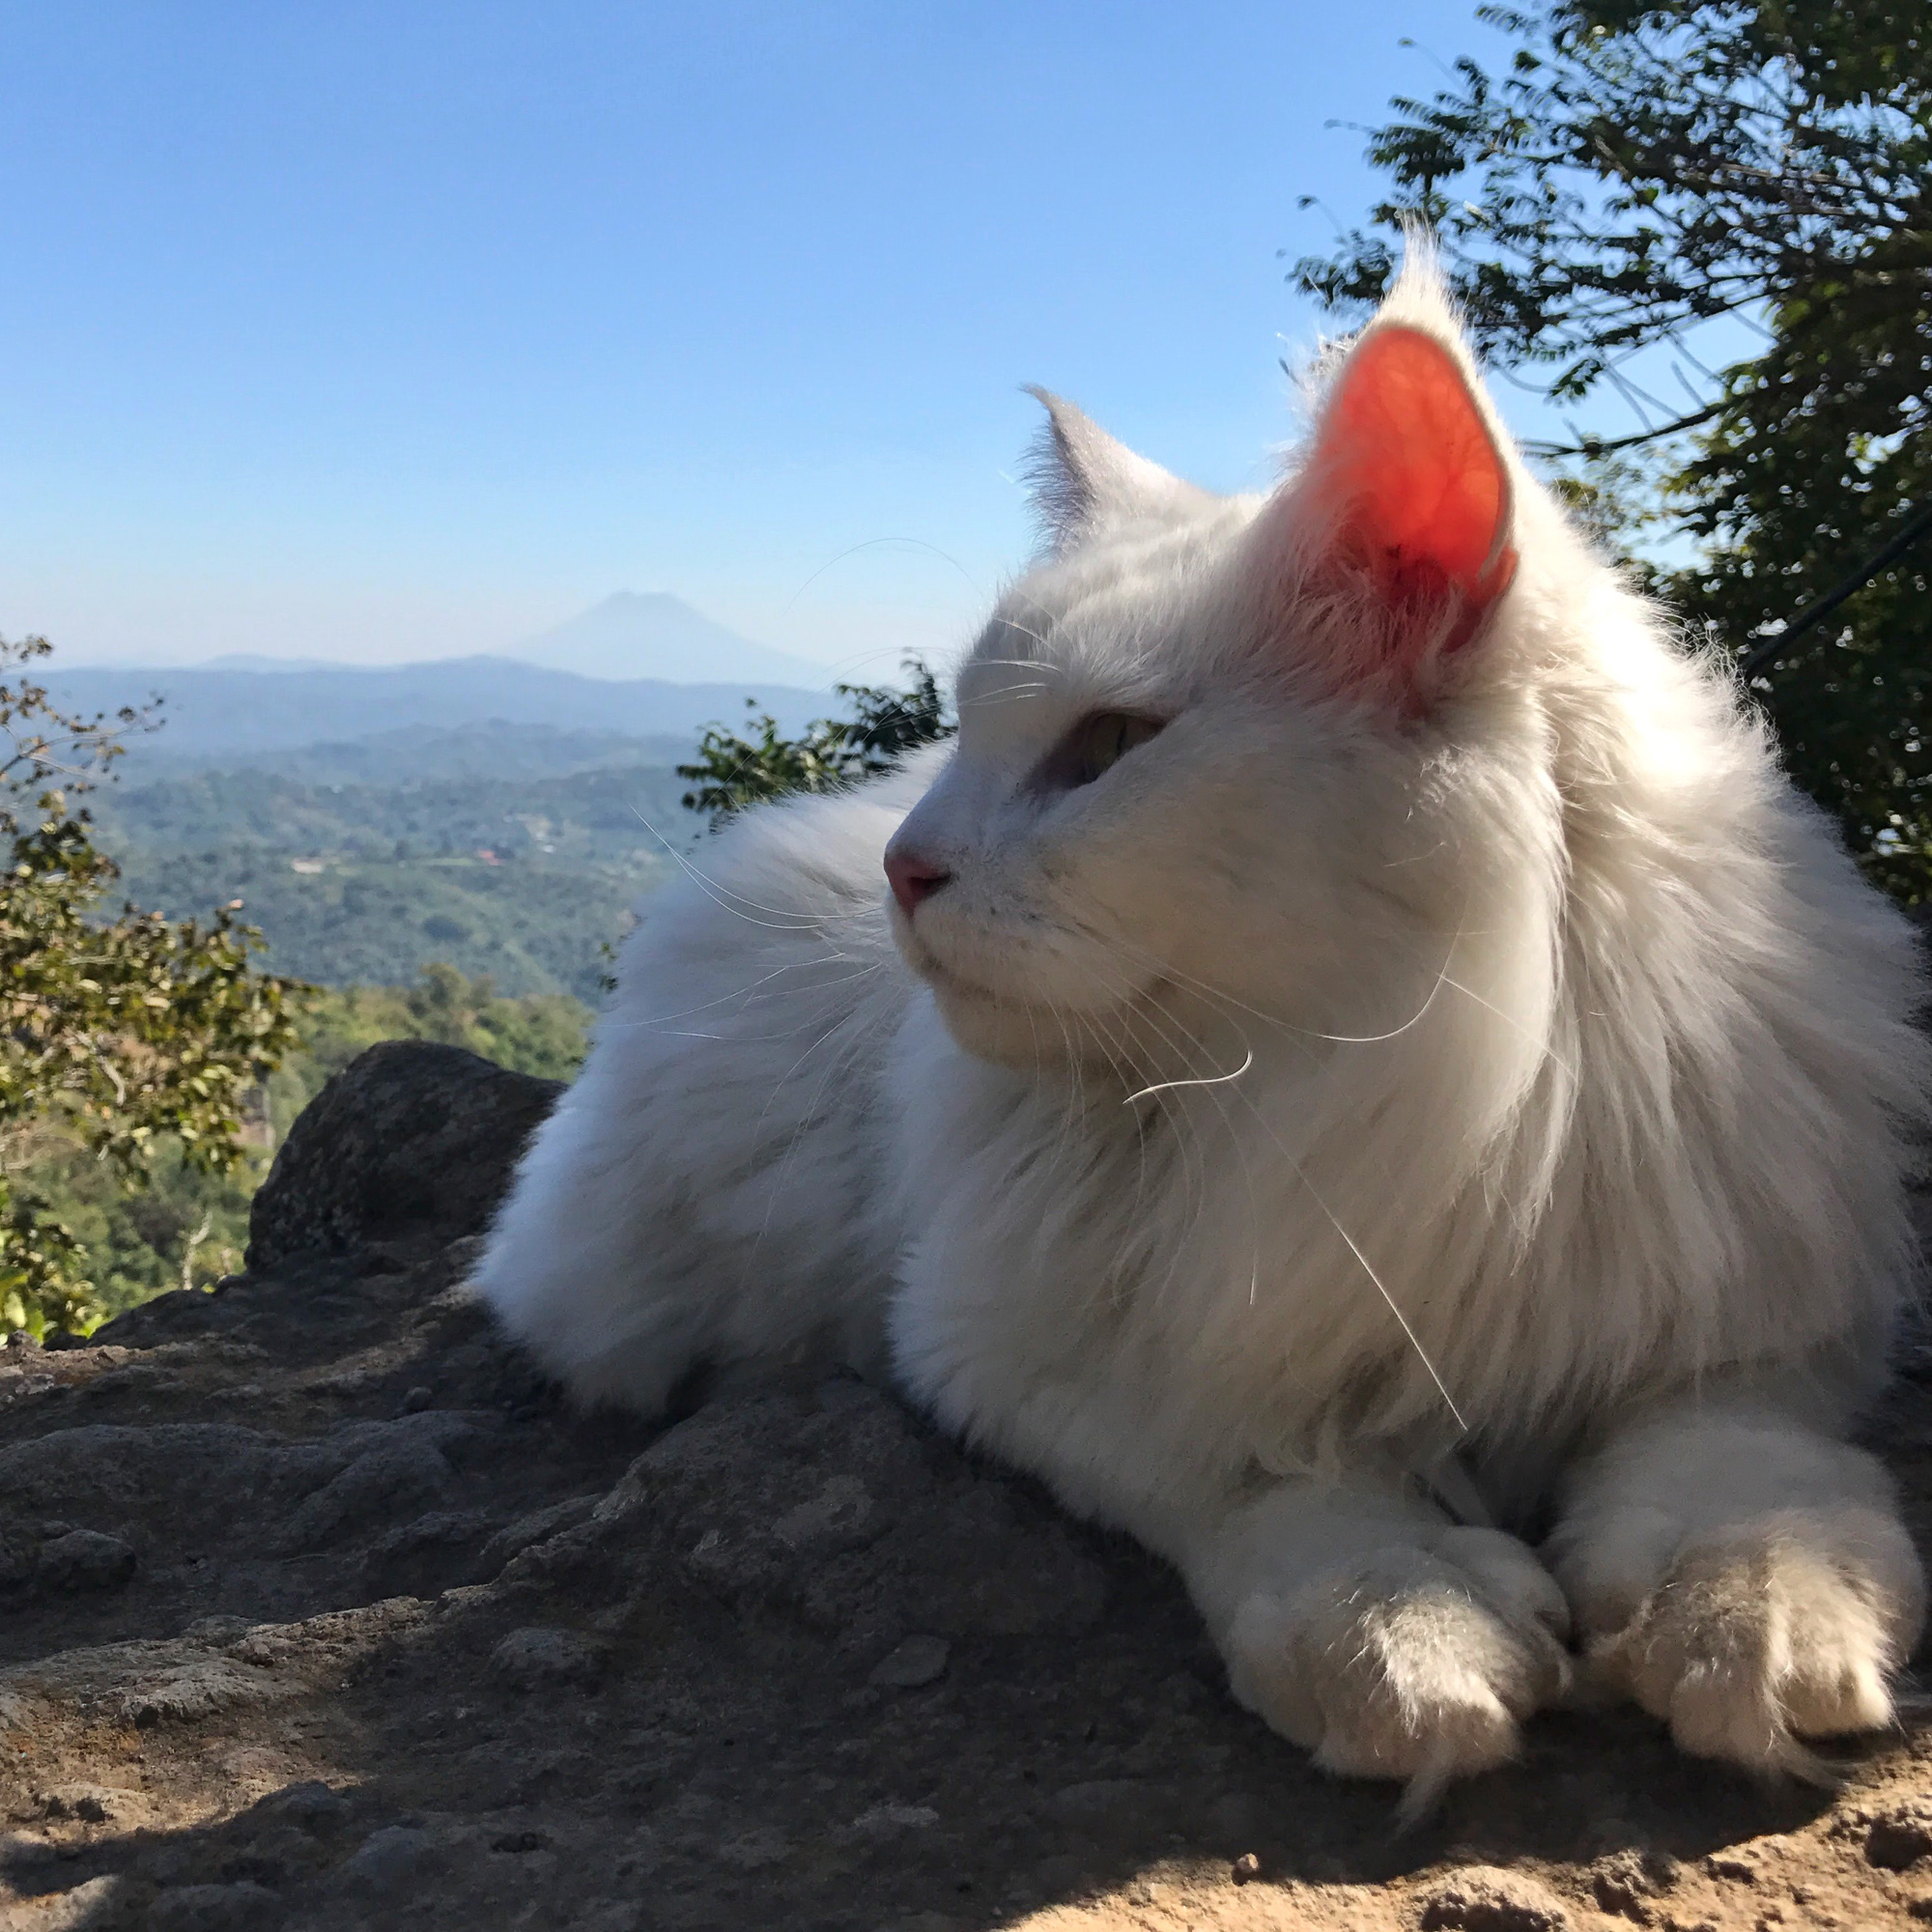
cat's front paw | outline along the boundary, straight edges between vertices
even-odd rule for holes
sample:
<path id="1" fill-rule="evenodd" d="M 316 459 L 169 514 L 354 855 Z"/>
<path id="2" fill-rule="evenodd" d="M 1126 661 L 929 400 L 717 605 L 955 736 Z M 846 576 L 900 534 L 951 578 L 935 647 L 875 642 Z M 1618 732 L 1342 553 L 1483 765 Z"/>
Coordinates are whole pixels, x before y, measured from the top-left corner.
<path id="1" fill-rule="evenodd" d="M 1759 1771 L 1826 1776 L 1798 1739 L 1863 1732 L 1888 1726 L 1894 1717 L 1889 1680 L 1910 1651 L 1921 1617 L 1923 1590 L 1917 1556 L 1900 1523 L 1879 1511 L 1848 1505 L 1837 1512 L 1784 1510 L 1695 1537 L 1676 1551 L 1654 1585 L 1631 1607 L 1629 1586 L 1593 1603 L 1586 1581 L 1576 1603 L 1594 1672 L 1667 1723 L 1684 1750 Z"/>
<path id="2" fill-rule="evenodd" d="M 1397 1545 L 1359 1557 L 1284 1592 L 1249 1596 L 1234 1619 L 1228 1649 L 1234 1694 L 1333 1773 L 1408 1780 L 1404 1811 L 1419 1813 L 1451 1779 L 1493 1768 L 1517 1754 L 1520 1720 L 1559 1698 L 1568 1687 L 1567 1606 L 1554 1581 L 1522 1545 L 1494 1531 L 1452 1528 L 1421 1543 Z"/>

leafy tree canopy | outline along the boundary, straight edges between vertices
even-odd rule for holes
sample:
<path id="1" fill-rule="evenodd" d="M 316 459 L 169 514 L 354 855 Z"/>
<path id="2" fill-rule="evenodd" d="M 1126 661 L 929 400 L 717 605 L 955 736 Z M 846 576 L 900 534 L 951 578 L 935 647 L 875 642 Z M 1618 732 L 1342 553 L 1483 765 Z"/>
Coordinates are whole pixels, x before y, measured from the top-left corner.
<path id="1" fill-rule="evenodd" d="M 1932 14 L 1919 0 L 1555 0 L 1541 11 L 1481 10 L 1518 43 L 1500 74 L 1465 57 L 1430 100 L 1397 99 L 1391 123 L 1370 131 L 1369 157 L 1389 182 L 1387 197 L 1331 257 L 1303 258 L 1291 279 L 1333 307 L 1355 310 L 1382 294 L 1405 225 L 1432 227 L 1480 343 L 1560 404 L 1615 391 L 1638 426 L 1617 437 L 1577 431 L 1539 453 L 1585 467 L 1569 486 L 1589 512 L 1615 503 L 1596 480 L 1605 458 L 1651 457 L 1665 517 L 1696 541 L 1696 561 L 1656 579 L 1670 602 L 1750 667 L 1752 688 L 1775 719 L 1793 776 L 1840 820 L 1853 849 L 1877 878 L 1909 901 L 1932 896 L 1932 741 L 1925 710 L 1932 680 L 1932 540 L 1918 538 L 1932 491 Z M 1780 626 L 1852 580 L 1861 586 L 1823 621 L 1776 645 Z M 1750 338 L 1746 353 L 1710 368 L 1696 355 L 1720 318 Z M 1670 398 L 1638 384 L 1632 363 L 1669 365 Z"/>
<path id="2" fill-rule="evenodd" d="M 332 1072 L 357 1050 L 382 1038 L 419 1037 L 461 1046 L 512 1069 L 549 1078 L 570 1079 L 585 1056 L 590 1010 L 570 995 L 533 995 L 513 999 L 499 996 L 488 976 L 469 980 L 449 963 L 433 962 L 422 968 L 416 984 L 404 988 L 353 988 L 324 996 L 317 1004 L 316 1018 L 304 1031 L 307 1049 L 323 1063 L 337 1040 L 351 1041 L 350 1054 L 326 1067 Z"/>
<path id="3" fill-rule="evenodd" d="M 162 1139 L 191 1166 L 212 1172 L 231 1170 L 241 1159 L 244 1096 L 297 1042 L 290 984 L 250 970 L 259 935 L 235 921 L 239 901 L 205 922 L 171 923 L 126 906 L 117 919 L 100 918 L 99 904 L 116 874 L 114 864 L 94 846 L 88 812 L 71 807 L 70 795 L 88 790 L 121 751 L 116 729 L 143 724 L 140 713 L 84 719 L 61 715 L 24 670 L 50 649 L 43 639 L 0 643 L 0 837 L 12 855 L 0 895 L 0 1321 L 40 1333 L 51 1325 L 84 1331 L 98 1316 L 84 1249 L 43 1198 L 14 1179 L 48 1131 L 60 1132 L 129 1184 L 143 1179 Z"/>
<path id="4" fill-rule="evenodd" d="M 677 767 L 678 776 L 696 782 L 683 801 L 688 808 L 711 814 L 715 825 L 743 807 L 791 793 L 834 791 L 886 771 L 920 745 L 952 735 L 956 727 L 948 718 L 934 673 L 921 661 L 906 659 L 907 688 L 836 685 L 836 692 L 852 702 L 856 715 L 850 720 L 816 720 L 796 741 L 781 737 L 775 719 L 759 713 L 751 720 L 752 739 L 714 725 L 702 735 L 696 763 Z"/>

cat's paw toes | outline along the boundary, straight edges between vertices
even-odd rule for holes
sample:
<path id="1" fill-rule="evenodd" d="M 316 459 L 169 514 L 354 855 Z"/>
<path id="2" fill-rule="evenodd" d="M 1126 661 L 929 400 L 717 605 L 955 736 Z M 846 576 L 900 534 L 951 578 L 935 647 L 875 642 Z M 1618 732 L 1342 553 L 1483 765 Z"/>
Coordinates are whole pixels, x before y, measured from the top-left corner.
<path id="1" fill-rule="evenodd" d="M 1833 1514 L 1782 1511 L 1697 1540 L 1685 1547 L 1623 1626 L 1591 1644 L 1592 1666 L 1670 1726 L 1677 1745 L 1692 1754 L 1733 1762 L 1755 1771 L 1819 1776 L 1819 1767 L 1797 1740 L 1869 1731 L 1889 1725 L 1894 1714 L 1889 1684 L 1917 1632 L 1921 1593 L 1917 1559 L 1900 1525 L 1878 1512 L 1852 1507 Z"/>
<path id="2" fill-rule="evenodd" d="M 1432 1548 L 1405 1545 L 1375 1552 L 1280 1595 L 1257 1594 L 1243 1604 L 1230 1634 L 1231 1678 L 1236 1694 L 1285 1735 L 1311 1749 L 1318 1764 L 1338 1774 L 1409 1780 L 1406 1810 L 1420 1810 L 1450 1779 L 1493 1768 L 1517 1754 L 1520 1720 L 1564 1694 L 1570 1668 L 1561 1640 L 1568 1613 L 1553 1582 L 1520 1545 L 1488 1531 L 1451 1531 Z"/>

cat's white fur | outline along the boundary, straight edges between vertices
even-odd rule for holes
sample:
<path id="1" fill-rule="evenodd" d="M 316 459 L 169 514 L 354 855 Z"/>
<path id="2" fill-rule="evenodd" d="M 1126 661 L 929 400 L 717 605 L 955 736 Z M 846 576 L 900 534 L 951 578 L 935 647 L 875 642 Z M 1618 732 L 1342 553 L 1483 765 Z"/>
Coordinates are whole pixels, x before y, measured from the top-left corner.
<path id="1" fill-rule="evenodd" d="M 1218 499 L 1170 477 L 1050 397 L 1049 554 L 1006 594 L 958 678 L 959 738 L 863 790 L 748 812 L 644 909 L 584 1070 L 530 1148 L 475 1279 L 503 1322 L 580 1396 L 655 1411 L 691 1367 L 831 1350 L 889 1373 L 949 1427 L 1044 1477 L 1071 1508 L 1132 1531 L 1184 1573 L 1244 1700 L 1334 1771 L 1408 1777 L 1414 1799 L 1513 1753 L 1520 1720 L 1566 1691 L 1574 1655 L 1665 1719 L 1686 1748 L 1761 1770 L 1807 1763 L 1798 1738 L 1879 1726 L 1921 1619 L 1920 1569 L 1877 1463 L 1837 1438 L 1879 1372 L 1887 1331 L 1917 1266 L 1903 1186 L 1929 1083 L 1910 934 L 1791 786 L 1722 670 L 1688 658 L 1506 452 L 1515 579 L 1477 639 L 1396 687 L 1350 659 L 1378 622 L 1322 575 L 1331 524 L 1316 479 L 1291 477 L 1271 498 Z M 1093 784 L 1042 787 L 1041 759 L 1096 711 L 1171 721 Z M 1407 275 L 1376 324 L 1425 330 L 1478 383 L 1438 284 Z M 952 878 L 908 916 L 882 890 L 881 854 L 893 838 Z M 1493 1523 L 1548 1530 L 1542 1552 Z"/>

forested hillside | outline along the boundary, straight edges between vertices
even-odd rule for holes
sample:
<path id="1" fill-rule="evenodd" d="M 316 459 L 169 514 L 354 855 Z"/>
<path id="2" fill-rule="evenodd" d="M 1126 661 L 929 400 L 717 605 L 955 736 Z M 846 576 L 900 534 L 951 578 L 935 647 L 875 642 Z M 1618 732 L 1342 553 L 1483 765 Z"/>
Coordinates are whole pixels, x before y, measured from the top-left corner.
<path id="1" fill-rule="evenodd" d="M 97 795 L 96 813 L 103 843 L 123 867 L 122 893 L 139 906 L 182 915 L 241 897 L 246 920 L 264 930 L 273 970 L 327 985 L 410 983 L 430 961 L 443 960 L 511 995 L 568 993 L 594 1000 L 606 944 L 617 938 L 631 905 L 671 868 L 667 843 L 689 848 L 702 829 L 679 802 L 685 785 L 667 765 L 621 764 L 549 777 L 454 778 L 386 783 L 321 783 L 260 768 L 125 781 Z M 313 769 L 324 762 L 313 752 L 297 757 Z"/>

